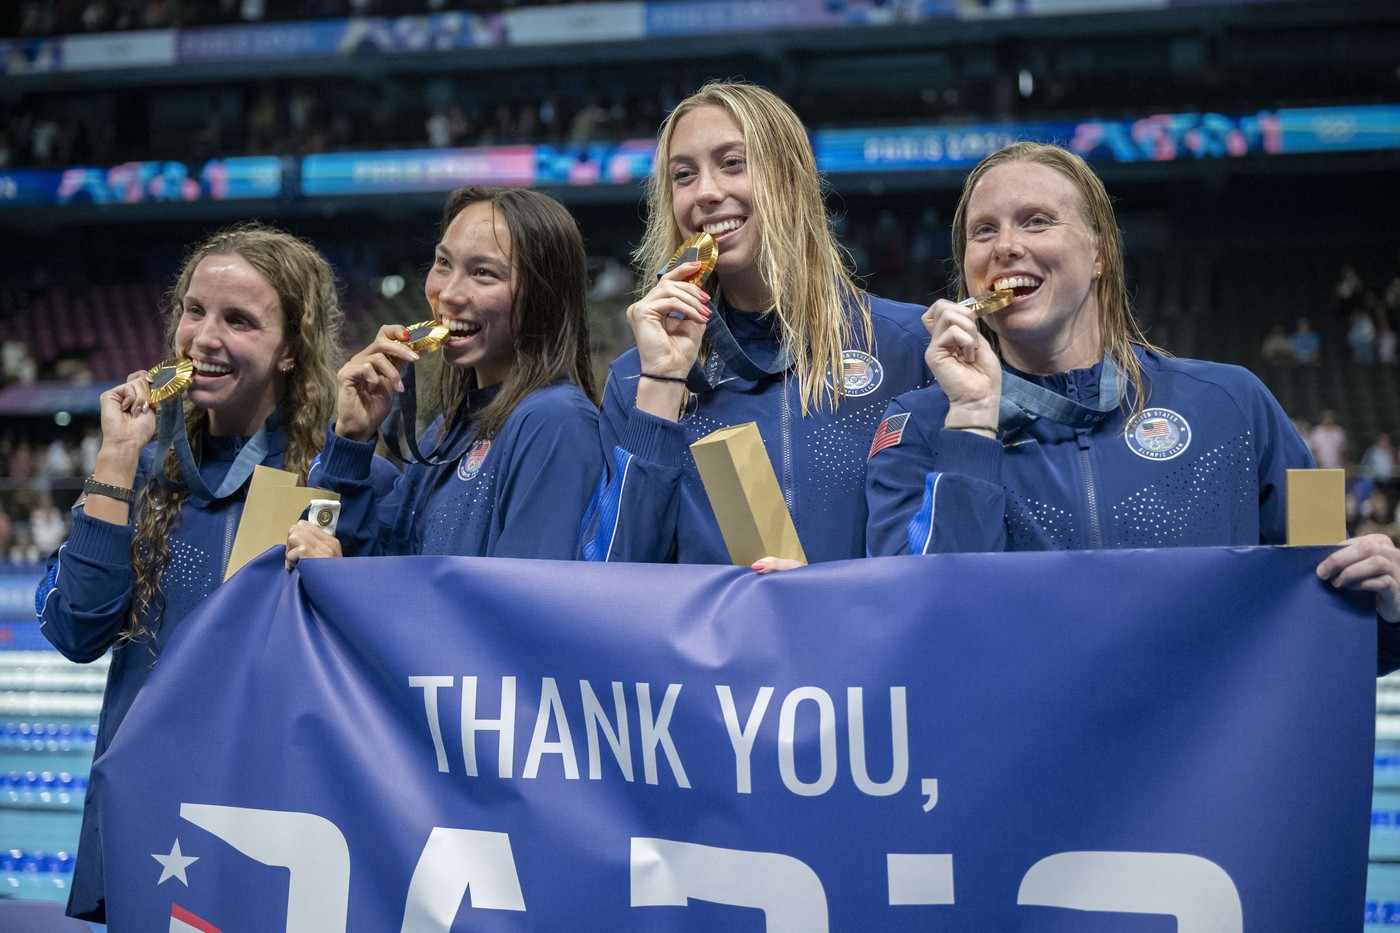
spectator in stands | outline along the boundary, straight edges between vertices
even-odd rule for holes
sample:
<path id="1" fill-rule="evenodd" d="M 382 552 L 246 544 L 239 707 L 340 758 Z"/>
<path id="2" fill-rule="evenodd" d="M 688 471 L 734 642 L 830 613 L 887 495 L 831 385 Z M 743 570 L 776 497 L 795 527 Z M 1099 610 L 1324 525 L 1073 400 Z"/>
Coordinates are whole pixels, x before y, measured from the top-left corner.
<path id="1" fill-rule="evenodd" d="M 1396 516 L 1389 496 L 1385 490 L 1376 487 L 1372 492 L 1368 500 L 1361 510 L 1361 516 L 1356 526 L 1356 535 L 1361 536 L 1371 534 L 1385 535 L 1393 542 L 1400 543 L 1400 525 L 1397 525 Z"/>
<path id="2" fill-rule="evenodd" d="M 54 504 L 52 496 L 47 493 L 41 493 L 29 516 L 29 532 L 34 544 L 38 548 L 41 555 L 49 554 L 55 550 L 63 543 L 68 534 L 67 523 L 63 515 Z"/>
<path id="3" fill-rule="evenodd" d="M 417 404 L 413 373 L 400 374 L 420 356 L 403 342 L 403 327 L 389 324 L 339 371 L 338 411 L 313 483 L 341 494 L 341 511 L 335 538 L 305 520 L 289 532 L 287 566 L 306 556 L 413 554 L 569 559 L 576 557 L 578 529 L 603 469 L 589 340 L 586 254 L 576 222 L 560 203 L 533 190 L 471 187 L 456 190 L 446 201 L 435 257 L 425 284 L 427 301 L 451 335 L 443 346 L 439 390 L 441 413 L 430 430 L 432 448 L 424 454 L 413 439 Z M 387 417 L 385 440 L 409 462 L 400 478 L 387 489 L 374 472 L 376 441 Z"/>
<path id="4" fill-rule="evenodd" d="M 1391 314 L 1384 309 L 1376 317 L 1376 360 L 1383 365 L 1394 365 L 1397 358 L 1397 336 L 1391 322 Z"/>
<path id="5" fill-rule="evenodd" d="M 1298 363 L 1308 365 L 1319 365 L 1321 361 L 1321 339 L 1319 334 L 1312 329 L 1309 319 L 1305 316 L 1298 318 L 1294 331 L 1291 336 L 1295 356 Z"/>
<path id="6" fill-rule="evenodd" d="M 1379 432 L 1373 442 L 1362 455 L 1360 466 L 1361 473 L 1389 491 L 1400 477 L 1400 458 L 1388 432 Z"/>
<path id="7" fill-rule="evenodd" d="M 1016 294 L 1011 306 L 978 320 L 968 306 L 949 300 L 936 301 L 923 318 L 931 336 L 926 356 L 936 382 L 893 401 L 867 469 L 870 550 L 874 554 L 1183 546 L 1237 546 L 1284 542 L 1286 470 L 1314 463 L 1281 408 L 1258 379 L 1243 368 L 1167 356 L 1147 342 L 1132 315 L 1125 285 L 1121 236 L 1106 188 L 1081 157 L 1060 147 L 1023 141 L 984 158 L 967 178 L 952 224 L 958 299 L 1007 288 Z M 1338 587 L 1375 592 L 1382 636 L 1381 667 L 1399 666 L 1400 552 L 1387 537 L 1373 535 L 1346 542 L 1319 565 L 1317 573 Z M 1211 486 L 1181 479 L 1206 476 Z"/>
<path id="8" fill-rule="evenodd" d="M 1320 414 L 1318 422 L 1313 428 L 1308 439 L 1308 444 L 1320 468 L 1345 468 L 1348 438 L 1345 429 L 1337 422 L 1335 410 L 1325 408 Z"/>
<path id="9" fill-rule="evenodd" d="M 1382 305 L 1389 316 L 1393 319 L 1396 315 L 1400 315 L 1400 274 L 1391 278 L 1382 296 Z"/>
<path id="10" fill-rule="evenodd" d="M 178 623 L 223 580 L 229 530 L 237 525 L 250 473 L 259 463 L 292 471 L 304 482 L 334 406 L 334 366 L 342 318 L 331 268 L 310 244 L 268 227 L 249 224 L 218 233 L 195 247 L 171 291 L 168 337 L 170 354 L 193 361 L 194 375 L 184 400 L 172 397 L 161 405 L 158 444 L 148 443 L 157 430 L 156 410 L 150 402 L 151 378 L 143 370 L 100 397 L 102 438 L 96 466 L 73 513 L 73 535 L 49 562 L 49 570 L 37 593 L 42 633 L 71 661 L 90 662 L 113 650 L 95 752 L 102 755 Z M 70 916 L 105 921 L 100 838 L 100 786 L 89 788 L 68 910 Z"/>
<path id="11" fill-rule="evenodd" d="M 445 108 L 435 108 L 430 114 L 425 124 L 425 131 L 427 139 L 427 145 L 432 148 L 449 148 L 452 144 L 449 118 Z"/>
<path id="12" fill-rule="evenodd" d="M 1352 362 L 1365 365 L 1373 364 L 1376 359 L 1376 330 L 1374 320 L 1365 307 L 1358 307 L 1349 314 L 1346 339 L 1350 352 Z"/>
<path id="13" fill-rule="evenodd" d="M 7 554 L 8 562 L 14 564 L 37 564 L 43 559 L 43 555 L 26 526 L 16 529 Z"/>
<path id="14" fill-rule="evenodd" d="M 1293 343 L 1282 325 L 1274 325 L 1261 346 L 1261 355 L 1265 363 L 1276 365 L 1297 365 L 1298 359 Z"/>
<path id="15" fill-rule="evenodd" d="M 54 479 L 76 476 L 78 466 L 76 456 L 77 452 L 69 438 L 56 437 L 47 445 L 41 470 L 41 476 L 50 482 Z"/>
<path id="16" fill-rule="evenodd" d="M 870 297 L 855 285 L 826 219 L 816 164 L 806 131 L 789 106 L 766 88 L 735 82 L 711 82 L 676 107 L 660 128 L 655 171 L 650 182 L 648 226 L 636 255 L 645 293 L 626 312 L 638 346 L 613 362 L 604 398 L 601 435 L 612 473 L 583 550 L 589 560 L 726 563 L 731 559 L 687 446 L 718 427 L 755 421 L 778 466 L 804 552 L 810 561 L 856 558 L 865 553 L 861 472 L 882 409 L 895 394 L 927 383 L 918 307 Z M 712 235 L 718 250 L 714 284 L 693 281 L 699 263 L 682 263 L 656 277 L 683 243 L 701 231 Z M 760 572 L 792 565 L 764 558 L 754 565 Z"/>
<path id="17" fill-rule="evenodd" d="M 38 367 L 26 344 L 16 339 L 8 339 L 0 350 L 0 356 L 3 360 L 3 381 L 27 384 L 36 381 Z"/>
<path id="18" fill-rule="evenodd" d="M 102 437 L 100 427 L 85 427 L 83 434 L 83 438 L 79 446 L 79 461 L 80 471 L 78 475 L 85 476 L 95 472 L 97 456 L 101 446 Z"/>
<path id="19" fill-rule="evenodd" d="M 23 483 L 35 477 L 37 473 L 37 464 L 38 456 L 32 444 L 27 440 L 20 440 L 10 452 L 8 460 L 7 471 L 7 476 L 18 484 Z"/>
<path id="20" fill-rule="evenodd" d="M 1347 262 L 1342 267 L 1339 279 L 1333 287 L 1329 301 L 1330 310 L 1339 317 L 1346 318 L 1360 304 L 1364 290 L 1364 284 L 1355 266 Z"/>

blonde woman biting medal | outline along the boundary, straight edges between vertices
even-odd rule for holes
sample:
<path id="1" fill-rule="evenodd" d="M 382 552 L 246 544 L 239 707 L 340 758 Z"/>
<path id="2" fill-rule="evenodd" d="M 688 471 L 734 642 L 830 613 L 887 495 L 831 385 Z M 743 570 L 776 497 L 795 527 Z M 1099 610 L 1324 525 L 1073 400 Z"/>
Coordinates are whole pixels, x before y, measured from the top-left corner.
<path id="1" fill-rule="evenodd" d="M 585 532 L 583 550 L 589 560 L 729 564 L 730 557 L 687 446 L 719 428 L 756 421 L 808 560 L 816 562 L 865 556 L 863 470 L 879 419 L 891 397 L 927 383 L 921 308 L 872 297 L 856 287 L 825 215 L 821 182 L 806 131 L 789 106 L 765 88 L 734 82 L 712 82 L 677 106 L 660 128 L 655 173 L 650 183 L 648 227 L 635 257 L 643 280 L 641 296 L 627 311 L 637 346 L 612 364 L 602 406 L 601 427 L 610 480 L 595 499 L 595 518 Z M 667 262 L 687 240 L 702 232 L 711 236 L 719 253 L 711 277 L 697 281 L 700 264 Z M 761 572 L 789 567 L 792 562 L 766 558 L 753 566 Z"/>
<path id="2" fill-rule="evenodd" d="M 1123 250 L 1110 199 L 1101 181 L 1080 157 L 1059 147 L 1023 142 L 989 155 L 969 174 L 954 218 L 953 241 L 960 295 L 986 287 L 1012 290 L 1012 304 L 979 322 L 963 305 L 940 300 L 927 311 L 928 360 L 937 384 L 896 398 L 885 418 L 898 426 L 868 465 L 869 542 L 873 554 L 1283 544 L 1286 539 L 1286 470 L 1315 466 L 1295 428 L 1260 380 L 1241 367 L 1172 357 L 1147 342 L 1131 313 L 1124 281 Z M 1400 551 L 1382 534 L 1347 540 L 1318 566 L 1317 574 L 1337 587 L 1374 593 L 1380 620 L 1383 670 L 1400 662 Z"/>

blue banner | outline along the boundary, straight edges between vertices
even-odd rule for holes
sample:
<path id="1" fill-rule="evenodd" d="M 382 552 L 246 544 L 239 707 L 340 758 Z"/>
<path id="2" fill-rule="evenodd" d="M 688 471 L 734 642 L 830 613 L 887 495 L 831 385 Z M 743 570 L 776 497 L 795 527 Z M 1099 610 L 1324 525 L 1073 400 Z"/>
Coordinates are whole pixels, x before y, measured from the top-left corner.
<path id="1" fill-rule="evenodd" d="M 159 202 L 187 202 L 274 198 L 281 194 L 283 182 L 283 160 L 275 155 L 211 159 L 200 162 L 160 161 L 130 162 L 108 167 L 72 167 L 62 170 L 40 169 L 17 169 L 0 173 L 0 206 L 31 204 L 127 204 Z"/>
<path id="2" fill-rule="evenodd" d="M 313 154 L 303 158 L 301 168 L 301 191 L 308 196 L 401 193 L 419 191 L 446 191 L 467 184 L 526 185 L 534 183 L 536 172 L 535 146 L 485 148 Z"/>
<path id="3" fill-rule="evenodd" d="M 1357 929 L 1363 911 L 1373 754 L 1375 619 L 1363 600 L 1342 598 L 1314 576 L 1322 548 L 1251 548 L 936 556 L 841 562 L 761 578 L 744 568 L 556 563 L 466 558 L 310 560 L 288 575 L 275 551 L 250 564 L 182 624 L 108 752 L 96 764 L 92 792 L 101 803 L 110 929 L 124 931 L 768 930 L 819 931 L 942 930 L 1147 933 Z"/>
<path id="4" fill-rule="evenodd" d="M 1283 151 L 1291 154 L 1321 152 L 1344 152 L 1364 150 L 1383 150 L 1400 148 L 1400 106 L 1377 105 L 1366 107 L 1307 108 L 1280 109 L 1277 116 Z"/>
<path id="5" fill-rule="evenodd" d="M 971 167 L 993 151 L 1020 139 L 1063 145 L 1094 163 L 1164 162 L 1208 158 L 1233 158 L 1400 149 L 1400 106 L 1374 105 L 1331 108 L 1308 108 L 1227 115 L 1208 112 L 1151 115 L 1135 119 L 993 124 L 937 127 L 900 127 L 818 131 L 812 135 L 819 168 L 828 173 L 914 171 Z"/>
<path id="6" fill-rule="evenodd" d="M 404 193 L 450 190 L 464 184 L 551 185 L 589 185 L 630 184 L 645 180 L 651 170 L 656 147 L 653 140 L 626 140 L 618 142 L 582 144 L 559 148 L 544 146 L 493 147 L 377 152 L 317 154 L 304 157 L 301 168 L 301 193 L 309 196 Z"/>
<path id="7" fill-rule="evenodd" d="M 445 51 L 502 45 L 506 39 L 501 15 L 454 12 L 402 17 L 358 17 L 345 20 L 320 20 L 182 29 L 177 32 L 177 60 L 182 64 L 225 61 L 286 60 L 314 57 Z"/>
<path id="8" fill-rule="evenodd" d="M 88 203 L 111 205 L 158 202 L 264 199 L 295 195 L 311 197 L 449 191 L 465 183 L 559 186 L 629 185 L 645 180 L 652 170 L 656 147 L 653 139 L 632 139 L 563 146 L 515 146 L 311 154 L 304 157 L 248 156 L 189 163 L 170 161 L 131 162 L 115 166 L 0 170 L 0 209 L 14 205 Z M 896 127 L 817 131 L 811 137 L 818 168 L 829 174 L 968 169 L 995 150 L 1022 139 L 1060 143 L 1093 162 L 1137 162 L 1391 150 L 1400 149 L 1400 106 L 1368 106 L 1261 111 L 1251 115 L 1161 114 L 1130 120 L 988 124 L 935 127 Z"/>

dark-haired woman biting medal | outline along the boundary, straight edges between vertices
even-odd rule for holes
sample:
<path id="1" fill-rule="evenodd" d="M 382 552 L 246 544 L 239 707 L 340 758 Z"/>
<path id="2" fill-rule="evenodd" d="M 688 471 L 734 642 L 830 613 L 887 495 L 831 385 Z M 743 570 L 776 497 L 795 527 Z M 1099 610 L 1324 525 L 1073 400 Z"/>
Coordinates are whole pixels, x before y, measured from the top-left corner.
<path id="1" fill-rule="evenodd" d="M 572 559 L 576 556 L 578 528 L 602 469 L 588 337 L 586 259 L 578 226 L 560 203 L 529 189 L 468 187 L 449 195 L 425 291 L 434 319 L 412 327 L 387 326 L 339 371 L 338 414 L 311 483 L 341 494 L 341 510 L 335 538 L 304 520 L 291 530 L 287 547 L 288 567 L 305 557 L 412 554 Z M 415 430 L 418 408 L 415 362 L 437 347 L 441 360 L 437 395 L 440 411 L 420 443 Z M 373 468 L 380 429 L 391 453 L 407 464 L 391 490 L 378 487 Z"/>

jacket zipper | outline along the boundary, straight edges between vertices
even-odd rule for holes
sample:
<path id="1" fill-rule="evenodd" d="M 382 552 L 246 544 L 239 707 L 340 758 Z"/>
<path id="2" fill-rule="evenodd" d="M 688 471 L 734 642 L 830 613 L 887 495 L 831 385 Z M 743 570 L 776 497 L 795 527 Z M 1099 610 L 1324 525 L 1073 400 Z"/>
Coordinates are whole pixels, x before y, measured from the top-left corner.
<path id="1" fill-rule="evenodd" d="M 790 514 L 795 516 L 794 495 L 792 478 L 791 421 L 791 405 L 786 403 L 786 392 L 784 392 L 780 423 L 782 427 L 781 435 L 783 471 L 783 491 L 785 503 Z M 785 377 L 785 381 L 792 385 L 797 385 L 796 380 L 792 380 Z"/>
<path id="2" fill-rule="evenodd" d="M 1075 432 L 1077 445 L 1079 449 L 1089 523 L 1089 548 L 1100 550 L 1103 546 L 1103 537 L 1100 525 L 1098 501 L 1091 456 L 1090 429 L 1076 427 Z M 1079 395 L 1077 382 L 1071 376 L 1067 386 L 1069 396 L 1077 401 Z"/>
<path id="3" fill-rule="evenodd" d="M 1100 528 L 1098 503 L 1091 462 L 1091 451 L 1087 446 L 1087 432 L 1081 429 L 1077 432 L 1080 442 L 1080 455 L 1084 478 L 1089 521 L 1090 545 L 1091 549 L 1101 549 L 1103 545 L 1103 536 Z"/>
<path id="4" fill-rule="evenodd" d="M 234 520 L 234 511 L 230 510 L 225 519 L 224 544 L 223 557 L 221 566 L 220 583 L 227 570 L 231 557 L 238 522 Z"/>

